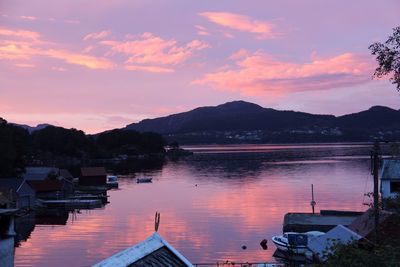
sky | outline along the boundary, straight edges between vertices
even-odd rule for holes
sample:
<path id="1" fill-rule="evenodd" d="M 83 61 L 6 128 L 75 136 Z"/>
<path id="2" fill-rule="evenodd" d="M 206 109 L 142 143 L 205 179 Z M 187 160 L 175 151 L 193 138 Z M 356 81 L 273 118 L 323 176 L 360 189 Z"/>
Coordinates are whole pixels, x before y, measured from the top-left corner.
<path id="1" fill-rule="evenodd" d="M 90 134 L 119 127 L 148 118 L 153 118 L 189 110 L 201 106 L 213 106 L 236 100 L 244 100 L 270 108 L 339 115 L 361 111 L 375 105 L 383 105 L 399 109 L 400 96 L 388 79 L 374 80 L 372 76 L 377 64 L 367 47 L 374 42 L 386 40 L 393 28 L 400 25 L 400 0 L 330 0 L 201 0 L 75 0 L 0 0 L 0 116 L 11 122 L 33 125 L 40 123 L 48 123 L 69 128 L 79 128 Z"/>

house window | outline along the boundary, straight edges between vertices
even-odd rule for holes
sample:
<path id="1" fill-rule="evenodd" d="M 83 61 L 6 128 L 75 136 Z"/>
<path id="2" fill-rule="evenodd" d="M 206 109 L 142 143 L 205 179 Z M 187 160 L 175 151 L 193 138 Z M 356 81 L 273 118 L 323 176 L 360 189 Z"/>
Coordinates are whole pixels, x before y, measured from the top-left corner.
<path id="1" fill-rule="evenodd" d="M 396 181 L 397 182 L 391 182 L 390 185 L 390 192 L 393 193 L 400 193 L 400 182 Z"/>

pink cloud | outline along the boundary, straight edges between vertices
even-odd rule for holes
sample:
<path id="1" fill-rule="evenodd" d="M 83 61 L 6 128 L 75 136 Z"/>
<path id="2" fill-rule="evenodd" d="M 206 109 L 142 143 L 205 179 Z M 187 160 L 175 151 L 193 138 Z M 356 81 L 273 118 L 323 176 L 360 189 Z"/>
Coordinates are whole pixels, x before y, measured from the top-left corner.
<path id="1" fill-rule="evenodd" d="M 84 40 L 96 40 L 103 39 L 109 35 L 110 33 L 110 31 L 99 31 L 101 32 L 97 32 L 91 33 L 87 35 L 82 39 Z"/>
<path id="2" fill-rule="evenodd" d="M 161 67 L 155 66 L 148 66 L 132 65 L 128 65 L 127 64 L 126 69 L 136 71 L 142 71 L 156 73 L 170 73 L 174 72 L 174 69 Z"/>
<path id="3" fill-rule="evenodd" d="M 244 32 L 255 34 L 257 39 L 270 39 L 275 38 L 279 35 L 274 31 L 274 24 L 270 22 L 266 21 L 255 20 L 247 16 L 226 12 L 204 12 L 198 14 L 207 19 L 211 22 L 224 27 L 239 31 Z"/>
<path id="4" fill-rule="evenodd" d="M 259 51 L 254 53 L 250 53 L 242 49 L 232 55 L 229 59 L 234 60 L 234 64 L 219 71 L 207 74 L 201 79 L 192 82 L 192 84 L 208 84 L 218 89 L 230 91 L 238 91 L 244 95 L 265 93 L 278 94 L 284 94 L 290 92 L 313 90 L 323 90 L 359 84 L 370 81 L 374 69 L 372 61 L 370 57 L 349 53 L 345 53 L 337 56 L 326 58 L 316 58 L 314 54 L 312 62 L 304 63 L 296 63 L 281 61 L 272 56 Z"/>
<path id="5" fill-rule="evenodd" d="M 165 40 L 160 37 L 155 36 L 151 33 L 146 32 L 132 41 L 119 42 L 117 41 L 104 41 L 100 44 L 111 46 L 112 52 L 125 54 L 129 56 L 127 63 L 146 64 L 177 65 L 187 60 L 193 56 L 194 51 L 206 49 L 210 46 L 207 43 L 197 40 L 192 41 L 183 46 L 178 46 L 176 39 Z"/>
<path id="6" fill-rule="evenodd" d="M 32 21 L 37 20 L 37 18 L 32 16 L 19 16 L 18 18 L 25 20 L 29 20 Z"/>
<path id="7" fill-rule="evenodd" d="M 205 27 L 204 27 L 200 25 L 195 25 L 195 27 L 197 30 L 197 35 L 205 36 L 210 35 L 210 34 Z"/>
<path id="8" fill-rule="evenodd" d="M 115 41 L 109 40 L 101 41 L 100 44 L 111 47 L 110 55 L 116 54 L 116 53 L 128 56 L 126 63 L 129 69 L 154 72 L 172 72 L 173 68 L 172 67 L 185 62 L 194 56 L 196 51 L 199 51 L 210 47 L 208 43 L 198 40 L 193 40 L 186 44 L 179 46 L 175 39 L 166 40 L 151 33 L 147 32 L 139 36 L 129 36 L 130 40 L 124 41 Z"/>
<path id="9" fill-rule="evenodd" d="M 31 64 L 23 63 L 16 63 L 15 66 L 23 68 L 35 68 L 35 65 Z"/>
<path id="10" fill-rule="evenodd" d="M 67 51 L 54 46 L 42 41 L 39 33 L 21 30 L 15 30 L 15 31 L 2 28 L 0 30 L 0 35 L 6 36 L 11 39 L 16 38 L 29 39 L 21 41 L 19 40 L 12 40 L 0 41 L 0 59 L 13 60 L 18 60 L 20 59 L 29 60 L 35 57 L 46 57 L 58 59 L 70 64 L 80 65 L 92 69 L 110 69 L 114 67 L 114 63 L 107 59 L 99 57 Z"/>
<path id="11" fill-rule="evenodd" d="M 40 34 L 37 32 L 22 30 L 12 30 L 4 28 L 0 28 L 0 36 L 15 37 L 21 38 L 24 39 L 38 40 L 40 38 Z"/>

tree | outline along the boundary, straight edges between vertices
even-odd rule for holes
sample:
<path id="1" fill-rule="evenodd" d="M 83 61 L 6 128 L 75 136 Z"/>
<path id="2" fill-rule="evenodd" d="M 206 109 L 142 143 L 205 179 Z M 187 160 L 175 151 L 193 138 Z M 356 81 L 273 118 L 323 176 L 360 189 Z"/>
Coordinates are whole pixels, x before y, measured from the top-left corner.
<path id="1" fill-rule="evenodd" d="M 13 177 L 17 176 L 23 172 L 25 164 L 24 160 L 29 143 L 29 134 L 26 130 L 8 123 L 5 119 L 0 118 L 0 177 Z"/>
<path id="2" fill-rule="evenodd" d="M 374 77 L 380 78 L 387 75 L 391 74 L 390 81 L 396 85 L 398 91 L 400 91 L 400 26 L 393 29 L 393 33 L 384 43 L 376 42 L 369 46 L 369 48 L 371 51 L 372 55 L 376 56 L 376 59 L 379 65 L 375 70 Z"/>

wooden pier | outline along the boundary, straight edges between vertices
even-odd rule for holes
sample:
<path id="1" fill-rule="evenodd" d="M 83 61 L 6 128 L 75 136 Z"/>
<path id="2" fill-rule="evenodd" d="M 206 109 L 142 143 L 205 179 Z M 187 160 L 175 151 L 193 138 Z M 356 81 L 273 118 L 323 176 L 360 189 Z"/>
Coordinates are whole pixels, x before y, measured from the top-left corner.
<path id="1" fill-rule="evenodd" d="M 99 199 L 64 199 L 60 200 L 40 200 L 40 203 L 44 206 L 48 208 L 57 208 L 76 209 L 85 209 L 100 208 L 102 205 L 102 201 Z"/>

